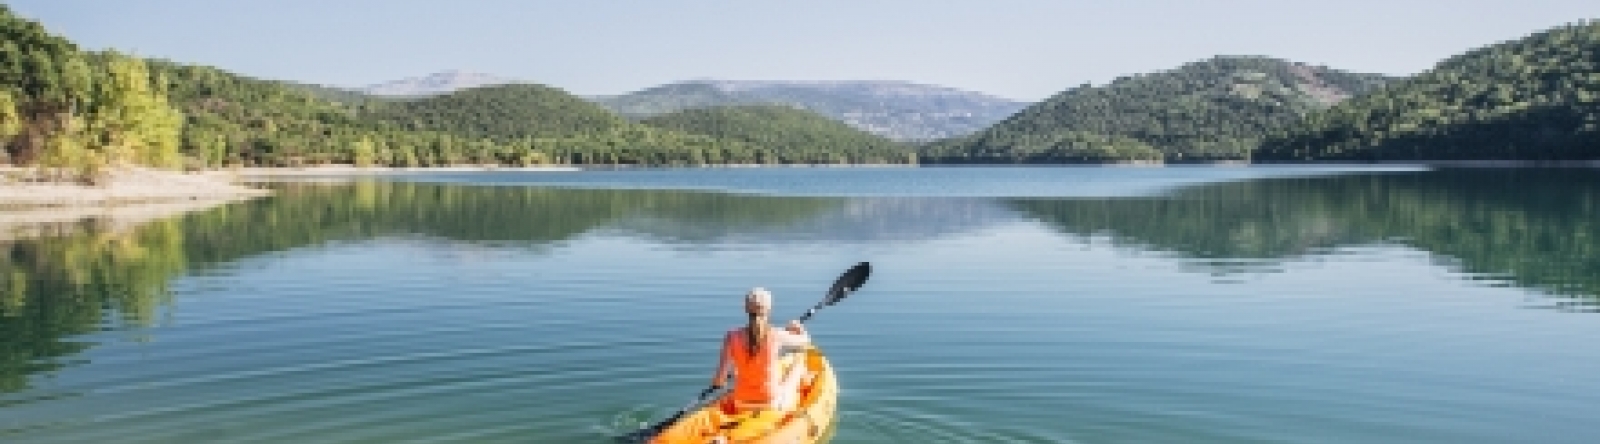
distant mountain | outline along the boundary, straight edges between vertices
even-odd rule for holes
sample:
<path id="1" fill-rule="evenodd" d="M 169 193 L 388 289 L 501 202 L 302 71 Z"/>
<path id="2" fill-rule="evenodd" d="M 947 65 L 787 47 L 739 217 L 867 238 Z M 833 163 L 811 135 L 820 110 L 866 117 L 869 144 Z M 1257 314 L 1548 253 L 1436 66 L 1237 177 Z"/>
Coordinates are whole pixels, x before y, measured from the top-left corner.
<path id="1" fill-rule="evenodd" d="M 1265 140 L 1253 159 L 1268 161 L 1353 160 L 1600 160 L 1600 74 L 1600 20 L 1553 28 L 1519 39 L 1475 49 L 1442 61 L 1431 70 L 1316 114 L 1285 130 L 1281 136 Z"/>
<path id="2" fill-rule="evenodd" d="M 659 86 L 621 95 L 590 98 L 624 116 L 639 119 L 686 109 L 753 104 L 783 104 L 810 110 L 866 131 L 899 141 L 926 141 L 968 134 L 982 129 L 1025 107 L 1025 103 L 957 89 L 895 81 L 760 81 L 694 80 Z"/>
<path id="3" fill-rule="evenodd" d="M 444 94 L 471 88 L 519 83 L 525 83 L 519 80 L 486 74 L 451 70 L 418 77 L 413 77 L 381 83 L 357 89 L 358 92 L 377 96 L 420 97 Z"/>
<path id="4" fill-rule="evenodd" d="M 1148 152 L 1141 144 L 1159 149 L 1165 161 L 1245 159 L 1261 137 L 1310 113 L 1378 88 L 1393 79 L 1382 75 L 1353 73 L 1272 58 L 1249 56 L 1220 56 L 1156 73 L 1122 77 L 1104 86 L 1085 85 L 1069 89 L 1030 107 L 977 134 L 926 146 L 925 154 L 934 161 L 991 162 L 1077 161 L 1078 146 L 1091 146 L 1083 141 L 1108 138 L 1132 159 L 1141 158 Z M 1060 153 L 1040 157 L 1039 153 Z"/>
<path id="5" fill-rule="evenodd" d="M 841 157 L 847 152 L 856 151 L 880 154 L 885 162 L 894 157 L 905 161 L 913 155 L 912 151 L 884 137 L 864 131 L 814 112 L 782 105 L 739 105 L 707 108 L 688 109 L 644 119 L 642 123 L 655 127 L 746 143 L 783 153 L 816 152 L 820 157 L 813 161 L 833 164 L 831 157 Z"/>

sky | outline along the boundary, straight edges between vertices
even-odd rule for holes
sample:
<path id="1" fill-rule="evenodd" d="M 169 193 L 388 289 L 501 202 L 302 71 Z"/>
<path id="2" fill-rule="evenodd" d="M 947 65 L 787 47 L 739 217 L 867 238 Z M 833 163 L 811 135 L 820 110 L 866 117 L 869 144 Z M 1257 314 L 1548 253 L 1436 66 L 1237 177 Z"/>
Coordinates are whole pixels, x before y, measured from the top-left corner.
<path id="1" fill-rule="evenodd" d="M 755 80 L 895 80 L 965 89 L 1017 100 L 1035 101 L 1084 83 L 1103 84 L 1119 76 L 1161 71 L 1217 55 L 1262 55 L 1350 71 L 1402 75 L 1417 74 L 1450 55 L 1584 19 L 1600 19 L 1598 0 L 1165 0 L 921 0 L 566 0 L 45 0 L 7 0 L 13 10 L 92 50 L 111 49 L 185 63 L 207 65 L 254 77 L 348 87 L 357 87 L 449 70 L 479 72 L 544 84 L 582 95 L 620 94 L 666 83 L 692 79 Z"/>

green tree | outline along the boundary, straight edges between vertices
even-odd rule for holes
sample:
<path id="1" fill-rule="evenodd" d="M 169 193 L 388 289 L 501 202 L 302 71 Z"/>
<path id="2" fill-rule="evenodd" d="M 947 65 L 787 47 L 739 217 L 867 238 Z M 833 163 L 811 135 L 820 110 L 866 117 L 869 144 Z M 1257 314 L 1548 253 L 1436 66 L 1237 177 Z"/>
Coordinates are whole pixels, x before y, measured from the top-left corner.
<path id="1" fill-rule="evenodd" d="M 95 101 L 97 108 L 92 125 L 99 133 L 96 137 L 104 144 L 98 147 L 110 165 L 117 166 L 127 163 L 136 163 L 160 167 L 175 167 L 179 161 L 180 134 L 184 116 L 168 104 L 166 91 L 158 85 L 152 85 L 152 76 L 143 60 L 110 52 L 107 57 L 105 81 L 101 84 Z"/>
<path id="2" fill-rule="evenodd" d="M 10 90 L 0 89 L 0 144 L 20 133 L 23 125 L 22 117 L 17 108 L 15 97 Z"/>
<path id="3" fill-rule="evenodd" d="M 362 167 L 372 166 L 376 161 L 377 149 L 373 141 L 370 137 L 364 136 L 356 141 L 352 149 L 352 162 L 355 166 Z"/>

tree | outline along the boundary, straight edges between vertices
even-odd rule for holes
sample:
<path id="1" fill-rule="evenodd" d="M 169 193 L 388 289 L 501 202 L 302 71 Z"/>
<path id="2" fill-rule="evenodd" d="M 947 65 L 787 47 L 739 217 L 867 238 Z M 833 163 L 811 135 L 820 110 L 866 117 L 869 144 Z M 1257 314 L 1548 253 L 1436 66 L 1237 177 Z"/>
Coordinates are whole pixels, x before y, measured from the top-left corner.
<path id="1" fill-rule="evenodd" d="M 165 88 L 152 84 L 152 77 L 145 63 L 141 59 L 110 53 L 107 60 L 105 78 L 97 92 L 95 100 L 96 108 L 91 125 L 97 143 L 93 148 L 101 152 L 108 164 L 114 166 L 136 163 L 159 167 L 173 167 L 179 163 L 180 134 L 183 120 L 182 114 L 168 104 Z"/>
<path id="2" fill-rule="evenodd" d="M 368 167 L 375 163 L 377 150 L 373 141 L 370 137 L 364 136 L 353 144 L 352 151 L 352 162 L 355 166 L 362 167 Z"/>

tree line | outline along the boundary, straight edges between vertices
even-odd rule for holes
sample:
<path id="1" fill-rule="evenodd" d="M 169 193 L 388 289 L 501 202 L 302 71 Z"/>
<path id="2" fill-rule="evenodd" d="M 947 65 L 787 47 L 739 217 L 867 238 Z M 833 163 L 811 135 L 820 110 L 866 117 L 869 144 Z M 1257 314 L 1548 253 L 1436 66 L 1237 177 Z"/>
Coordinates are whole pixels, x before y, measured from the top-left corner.
<path id="1" fill-rule="evenodd" d="M 1434 69 L 1298 121 L 1267 138 L 1255 153 L 1256 159 L 1274 161 L 1335 160 L 1377 161 L 1400 160 L 1587 160 L 1600 158 L 1600 22 L 1580 22 L 1537 33 L 1522 39 L 1481 48 L 1442 61 Z"/>
<path id="2" fill-rule="evenodd" d="M 994 163 L 1056 163 L 1146 161 L 1181 162 L 1249 159 L 1251 151 L 1263 135 L 1348 96 L 1365 93 L 1390 80 L 1380 75 L 1352 73 L 1263 57 L 1225 56 L 1189 63 L 1172 70 L 1143 75 L 1121 77 L 1103 86 L 1084 85 L 1067 90 L 1027 108 L 979 133 L 925 145 L 921 151 L 931 162 Z"/>
<path id="3" fill-rule="evenodd" d="M 52 35 L 36 22 L 20 19 L 0 4 L 0 104 L 0 143 L 6 163 L 40 166 L 47 175 L 92 180 L 111 167 L 134 164 L 168 167 L 178 165 L 181 160 L 181 138 L 184 116 L 168 102 L 167 90 L 144 60 L 114 52 L 82 52 L 70 41 Z"/>
<path id="4" fill-rule="evenodd" d="M 112 51 L 87 51 L 0 6 L 0 162 L 38 167 L 42 175 L 94 181 L 121 164 L 200 169 L 233 166 L 293 167 L 326 164 L 407 167 L 458 165 L 643 165 L 902 163 L 1051 163 L 1485 159 L 1571 160 L 1600 158 L 1600 23 L 1580 22 L 1457 55 L 1416 76 L 1399 80 L 1259 57 L 1216 57 L 1159 73 L 1124 77 L 1100 87 L 1085 85 L 1062 92 L 980 132 L 912 147 L 862 132 L 809 111 L 769 106 L 738 106 L 688 110 L 634 121 L 557 88 L 525 84 L 482 87 L 424 99 L 381 99 L 328 88 L 251 78 L 214 68 L 136 57 Z"/>
<path id="5" fill-rule="evenodd" d="M 1086 85 L 1063 92 L 977 134 L 921 146 L 924 162 L 1005 163 L 1119 162 L 1144 160 L 1150 153 L 1133 140 L 1161 152 L 1164 162 L 1233 160 L 1259 162 L 1466 160 L 1600 160 L 1600 22 L 1581 21 L 1461 53 L 1418 75 L 1400 79 L 1338 71 L 1257 57 L 1220 57 L 1153 74 L 1124 77 L 1100 87 Z"/>
<path id="6" fill-rule="evenodd" d="M 235 166 L 288 167 L 338 163 L 362 166 L 422 167 L 467 164 L 520 165 L 646 165 L 771 164 L 863 162 L 907 163 L 915 160 L 908 147 L 875 143 L 865 147 L 841 145 L 795 149 L 793 143 L 697 133 L 628 121 L 602 107 L 558 89 L 536 85 L 511 85 L 467 90 L 444 96 L 410 100 L 376 99 L 313 86 L 251 78 L 210 67 L 136 57 L 111 51 L 86 51 L 0 4 L 0 142 L 5 148 L 1 162 L 91 181 L 120 165 L 199 169 Z"/>

